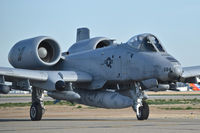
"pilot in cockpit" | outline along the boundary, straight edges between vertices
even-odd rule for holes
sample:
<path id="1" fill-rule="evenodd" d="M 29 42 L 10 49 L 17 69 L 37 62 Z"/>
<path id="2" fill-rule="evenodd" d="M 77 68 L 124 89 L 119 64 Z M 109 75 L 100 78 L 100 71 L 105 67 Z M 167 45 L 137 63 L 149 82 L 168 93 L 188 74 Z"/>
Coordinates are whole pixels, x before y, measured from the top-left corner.
<path id="1" fill-rule="evenodd" d="M 144 38 L 143 39 L 142 44 L 140 48 L 145 51 L 149 51 L 156 52 L 156 50 L 153 45 L 151 41 L 148 36 Z"/>
<path id="2" fill-rule="evenodd" d="M 165 52 L 165 51 L 160 42 L 154 35 L 150 34 L 140 34 L 142 35 L 138 35 L 131 38 L 131 39 L 126 43 L 130 46 L 134 48 L 142 51 L 153 52 Z"/>

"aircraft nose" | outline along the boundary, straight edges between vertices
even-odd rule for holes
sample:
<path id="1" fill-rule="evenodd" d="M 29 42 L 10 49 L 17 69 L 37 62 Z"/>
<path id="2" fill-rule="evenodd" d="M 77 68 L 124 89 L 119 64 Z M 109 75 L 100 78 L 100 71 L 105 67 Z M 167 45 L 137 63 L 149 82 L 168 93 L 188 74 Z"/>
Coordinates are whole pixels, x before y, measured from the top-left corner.
<path id="1" fill-rule="evenodd" d="M 179 80 L 182 75 L 182 71 L 183 73 L 182 68 L 181 66 L 174 66 L 170 69 L 172 70 L 168 73 L 168 77 L 172 80 Z"/>

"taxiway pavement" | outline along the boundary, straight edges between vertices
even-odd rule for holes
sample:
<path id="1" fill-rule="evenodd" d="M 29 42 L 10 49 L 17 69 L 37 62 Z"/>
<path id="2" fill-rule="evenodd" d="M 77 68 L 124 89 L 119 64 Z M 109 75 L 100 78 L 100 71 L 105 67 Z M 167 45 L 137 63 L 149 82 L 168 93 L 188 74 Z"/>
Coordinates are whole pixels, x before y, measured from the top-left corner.
<path id="1" fill-rule="evenodd" d="M 44 119 L 41 121 L 31 121 L 28 119 L 0 119 L 0 132 L 3 133 L 56 133 L 110 133 L 199 133 L 200 131 L 200 125 L 199 127 L 200 120 L 198 119 L 151 119 L 144 121 L 139 121 L 135 119 L 116 119 L 118 118 L 110 119 L 80 119 L 66 118 L 60 119 L 53 118 L 55 119 Z"/>

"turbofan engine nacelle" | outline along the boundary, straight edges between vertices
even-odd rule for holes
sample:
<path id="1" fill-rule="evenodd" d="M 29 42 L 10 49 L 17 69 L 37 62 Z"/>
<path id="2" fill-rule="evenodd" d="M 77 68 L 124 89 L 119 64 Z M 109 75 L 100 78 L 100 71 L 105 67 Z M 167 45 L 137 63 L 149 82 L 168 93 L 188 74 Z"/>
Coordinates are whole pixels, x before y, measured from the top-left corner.
<path id="1" fill-rule="evenodd" d="M 113 42 L 114 40 L 103 37 L 94 37 L 96 38 L 87 39 L 79 41 L 74 44 L 69 48 L 68 53 L 70 54 L 79 53 L 77 52 L 82 52 L 90 50 L 94 50 L 100 48 L 107 47 L 113 45 L 114 45 Z"/>
<path id="2" fill-rule="evenodd" d="M 8 59 L 11 65 L 16 68 L 31 69 L 37 69 L 43 67 L 47 67 L 55 65 L 60 59 L 61 55 L 61 50 L 59 45 L 56 41 L 49 37 L 44 36 L 40 36 L 38 37 L 32 38 L 20 41 L 13 46 L 9 53 Z"/>

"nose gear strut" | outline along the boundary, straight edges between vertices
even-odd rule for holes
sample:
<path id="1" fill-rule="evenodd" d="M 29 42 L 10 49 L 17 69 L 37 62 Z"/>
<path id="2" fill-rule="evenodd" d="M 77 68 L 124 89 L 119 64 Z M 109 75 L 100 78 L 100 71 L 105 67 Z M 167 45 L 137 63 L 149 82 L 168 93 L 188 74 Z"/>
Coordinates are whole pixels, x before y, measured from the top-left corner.
<path id="1" fill-rule="evenodd" d="M 133 86 L 130 92 L 131 92 L 131 96 L 133 100 L 133 105 L 132 107 L 133 109 L 136 113 L 137 119 L 140 120 L 147 120 L 149 115 L 149 107 L 145 100 L 147 99 L 147 97 L 144 93 L 144 92 L 141 87 L 139 82 L 134 82 Z"/>

